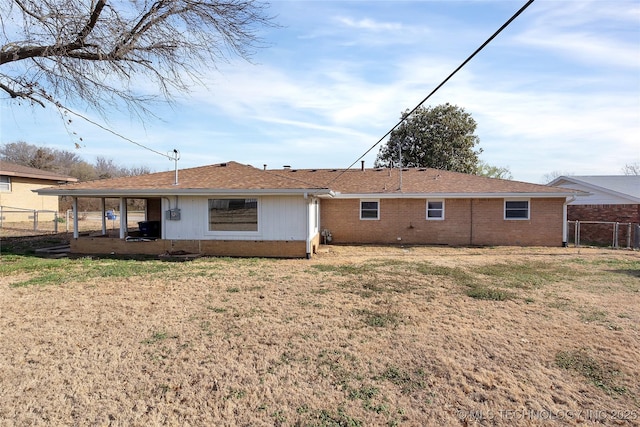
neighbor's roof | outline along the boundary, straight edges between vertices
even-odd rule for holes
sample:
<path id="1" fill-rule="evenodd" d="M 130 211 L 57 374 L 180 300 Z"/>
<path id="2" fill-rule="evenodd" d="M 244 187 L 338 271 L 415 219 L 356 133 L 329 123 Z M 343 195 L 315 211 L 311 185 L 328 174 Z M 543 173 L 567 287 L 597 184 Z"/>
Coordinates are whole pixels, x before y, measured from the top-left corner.
<path id="1" fill-rule="evenodd" d="M 0 160 L 0 175 L 18 177 L 30 178 L 60 182 L 75 182 L 78 180 L 72 177 L 52 172 L 38 169 Z"/>
<path id="2" fill-rule="evenodd" d="M 567 184 L 575 184 L 583 187 L 589 190 L 595 190 L 636 201 L 640 203 L 640 176 L 636 175 L 605 175 L 601 176 L 561 176 L 552 181 L 549 185 L 560 187 Z"/>
<path id="3" fill-rule="evenodd" d="M 136 176 L 123 177 L 82 182 L 59 187 L 47 188 L 38 190 L 39 194 L 117 197 L 122 196 L 138 196 L 192 194 L 282 194 L 292 193 L 297 194 L 309 193 L 318 194 L 328 194 L 329 190 L 292 177 L 287 177 L 235 162 L 227 162 L 218 164 L 179 170 L 177 186 L 175 171 L 160 172 Z"/>
<path id="4" fill-rule="evenodd" d="M 338 169 L 280 169 L 274 172 L 287 177 L 292 177 L 327 187 L 336 193 L 336 197 L 370 196 L 375 197 L 423 197 L 427 195 L 438 197 L 564 197 L 577 193 L 575 191 L 516 181 L 484 177 L 470 174 L 447 171 L 430 168 L 419 168 L 391 169 L 385 168 L 363 169 L 359 168 L 345 171 Z"/>
<path id="5" fill-rule="evenodd" d="M 171 171 L 135 176 L 91 181 L 38 190 L 39 194 L 117 197 L 121 196 L 233 194 L 309 194 L 334 197 L 505 197 L 565 197 L 577 193 L 572 190 L 514 181 L 497 179 L 427 168 L 410 168 L 402 170 L 402 178 L 398 169 L 372 169 L 343 171 L 338 169 L 292 169 L 264 170 L 234 162 L 229 162 L 214 165 L 178 170 L 178 185 L 175 185 L 175 172 Z"/>

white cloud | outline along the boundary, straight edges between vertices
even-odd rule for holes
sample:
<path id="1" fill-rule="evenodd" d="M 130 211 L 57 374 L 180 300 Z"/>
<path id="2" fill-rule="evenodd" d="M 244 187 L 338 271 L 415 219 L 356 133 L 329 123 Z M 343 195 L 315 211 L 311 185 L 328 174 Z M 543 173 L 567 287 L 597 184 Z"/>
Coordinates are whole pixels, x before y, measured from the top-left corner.
<path id="1" fill-rule="evenodd" d="M 394 22 L 379 22 L 369 18 L 364 18 L 357 20 L 349 17 L 339 16 L 333 19 L 343 26 L 354 29 L 376 32 L 403 31 L 404 27 L 402 24 Z"/>

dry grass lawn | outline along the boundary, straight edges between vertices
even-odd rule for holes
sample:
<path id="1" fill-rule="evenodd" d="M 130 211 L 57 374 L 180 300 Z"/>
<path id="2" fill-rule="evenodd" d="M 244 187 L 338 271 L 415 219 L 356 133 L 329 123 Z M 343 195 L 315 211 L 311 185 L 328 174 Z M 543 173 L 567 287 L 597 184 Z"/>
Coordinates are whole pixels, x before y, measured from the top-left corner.
<path id="1" fill-rule="evenodd" d="M 213 425 L 354 426 L 385 425 L 638 425 L 640 419 L 640 257 L 637 252 L 570 248 L 416 248 L 328 246 L 312 260 L 203 258 L 183 263 L 86 258 L 51 260 L 4 254 L 0 259 L 0 426 L 74 425 L 83 426 Z"/>

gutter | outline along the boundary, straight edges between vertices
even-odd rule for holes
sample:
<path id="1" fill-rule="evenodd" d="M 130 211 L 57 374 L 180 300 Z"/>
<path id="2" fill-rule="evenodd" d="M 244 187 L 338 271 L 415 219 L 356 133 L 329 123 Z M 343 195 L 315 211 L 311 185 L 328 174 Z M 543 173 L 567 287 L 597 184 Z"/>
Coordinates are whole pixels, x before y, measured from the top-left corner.
<path id="1" fill-rule="evenodd" d="M 345 194 L 337 192 L 332 197 L 338 199 L 362 199 L 366 198 L 387 199 L 396 199 L 400 198 L 413 199 L 436 198 L 451 199 L 486 198 L 498 199 L 509 198 L 551 198 L 566 197 L 574 195 L 576 193 L 561 192 L 537 193 L 349 193 Z"/>
<path id="2" fill-rule="evenodd" d="M 116 198 L 121 197 L 147 197 L 151 196 L 155 197 L 178 196 L 207 196 L 226 195 L 249 196 L 269 196 L 288 195 L 313 196 L 326 195 L 330 197 L 335 193 L 328 189 L 224 189 L 146 189 L 141 190 L 131 189 L 112 189 L 102 190 L 80 189 L 43 188 L 43 189 L 31 190 L 39 195 L 71 196 L 78 197 L 112 197 Z"/>

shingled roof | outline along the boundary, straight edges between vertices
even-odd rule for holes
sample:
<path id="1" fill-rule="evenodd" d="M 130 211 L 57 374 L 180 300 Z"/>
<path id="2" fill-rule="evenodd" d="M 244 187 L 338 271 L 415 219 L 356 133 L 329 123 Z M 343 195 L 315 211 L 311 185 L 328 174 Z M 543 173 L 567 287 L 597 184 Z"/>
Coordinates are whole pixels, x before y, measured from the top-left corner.
<path id="1" fill-rule="evenodd" d="M 273 172 L 286 177 L 292 177 L 321 186 L 329 188 L 338 195 L 376 195 L 376 197 L 407 197 L 413 195 L 422 196 L 426 194 L 437 196 L 458 197 L 497 197 L 525 195 L 532 197 L 546 196 L 551 197 L 568 196 L 576 192 L 557 188 L 551 188 L 547 186 L 516 181 L 492 178 L 428 168 L 409 168 L 401 169 L 376 168 L 372 169 L 353 169 L 345 171 L 338 169 L 280 169 Z"/>
<path id="2" fill-rule="evenodd" d="M 4 161 L 0 161 L 0 175 L 18 177 L 30 178 L 60 182 L 75 182 L 78 180 L 72 177 L 52 172 Z"/>
<path id="3" fill-rule="evenodd" d="M 338 169 L 291 169 L 265 170 L 234 162 L 179 170 L 177 186 L 174 171 L 77 183 L 58 187 L 39 190 L 40 194 L 91 196 L 131 196 L 197 194 L 299 194 L 306 193 L 330 197 L 356 197 L 369 195 L 373 197 L 423 197 L 427 195 L 435 197 L 508 197 L 512 196 L 535 197 L 568 197 L 576 191 L 542 185 L 491 178 L 427 168 L 387 169 L 342 170 Z"/>
<path id="4" fill-rule="evenodd" d="M 248 194 L 319 193 L 329 193 L 329 189 L 299 180 L 293 176 L 289 177 L 273 173 L 235 162 L 228 162 L 212 165 L 179 170 L 177 185 L 175 171 L 160 172 L 136 176 L 123 177 L 82 182 L 61 187 L 43 189 L 38 191 L 41 194 L 110 196 L 114 197 L 127 195 L 134 196 L 181 194 L 202 194 L 221 193 Z"/>

